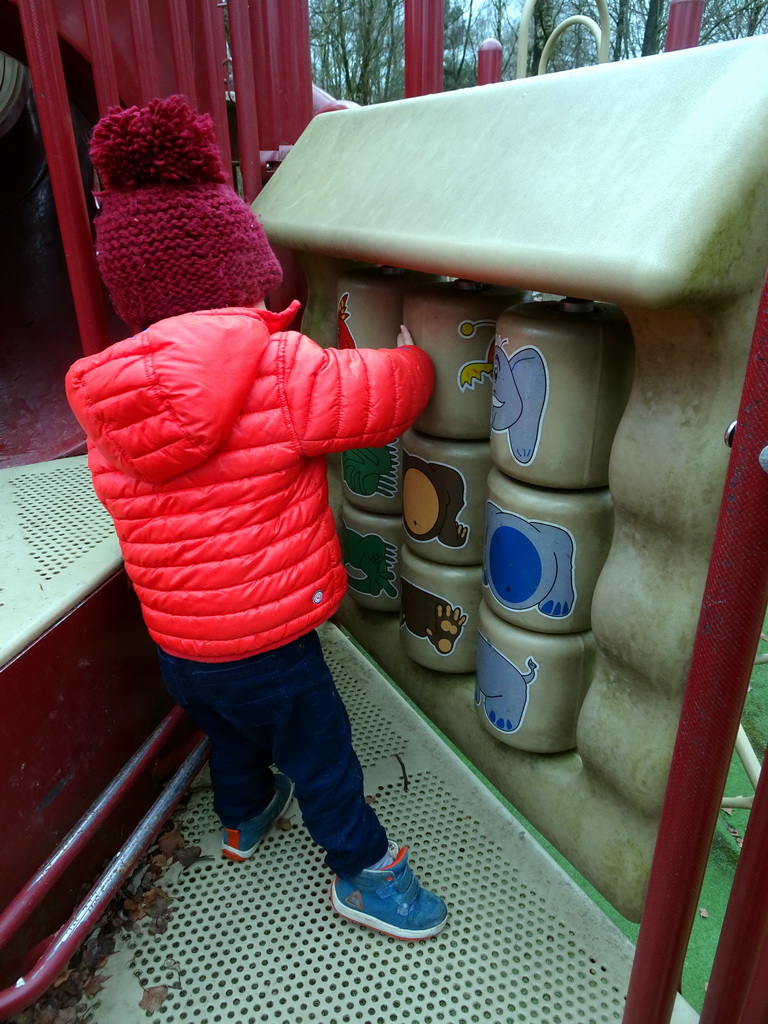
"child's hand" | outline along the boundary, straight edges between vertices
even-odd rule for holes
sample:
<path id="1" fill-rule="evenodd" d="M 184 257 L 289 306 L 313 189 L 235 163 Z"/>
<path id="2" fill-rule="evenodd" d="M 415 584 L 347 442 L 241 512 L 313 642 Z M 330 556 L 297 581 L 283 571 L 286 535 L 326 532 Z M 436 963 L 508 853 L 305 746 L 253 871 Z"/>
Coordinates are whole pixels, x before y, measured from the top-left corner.
<path id="1" fill-rule="evenodd" d="M 414 342 L 409 330 L 405 325 L 401 325 L 397 340 L 397 347 L 414 345 Z"/>

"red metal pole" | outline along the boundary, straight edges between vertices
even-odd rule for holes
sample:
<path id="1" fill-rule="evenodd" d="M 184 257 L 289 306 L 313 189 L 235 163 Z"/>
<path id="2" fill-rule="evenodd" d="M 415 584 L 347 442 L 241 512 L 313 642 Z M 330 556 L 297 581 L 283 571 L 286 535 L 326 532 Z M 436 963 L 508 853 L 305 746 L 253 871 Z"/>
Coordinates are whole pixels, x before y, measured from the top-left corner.
<path id="1" fill-rule="evenodd" d="M 251 28 L 261 144 L 264 150 L 277 151 L 279 147 L 293 145 L 306 127 L 313 115 L 313 90 L 311 72 L 309 14 L 306 0 L 251 0 L 250 8 Z"/>
<path id="2" fill-rule="evenodd" d="M 184 95 L 191 106 L 197 109 L 197 100 L 194 75 L 194 65 L 189 21 L 187 8 L 183 0 L 169 0 L 169 13 L 171 32 L 174 71 L 177 87 L 177 91 Z"/>
<path id="3" fill-rule="evenodd" d="M 133 49 L 139 84 L 141 105 L 145 105 L 152 99 L 159 96 L 159 85 L 150 16 L 146 0 L 130 0 L 130 16 L 133 40 Z"/>
<path id="4" fill-rule="evenodd" d="M 101 116 L 107 113 L 108 109 L 121 103 L 105 5 L 105 0 L 84 0 L 84 14 L 90 51 L 92 69 L 97 98 L 98 109 Z"/>
<path id="5" fill-rule="evenodd" d="M 88 355 L 99 351 L 108 343 L 108 339 L 100 281 L 96 264 L 89 221 L 54 18 L 50 0 L 18 0 L 21 23 L 61 233 L 83 351 Z"/>
<path id="6" fill-rule="evenodd" d="M 405 0 L 405 96 L 410 97 L 441 92 L 443 87 L 444 15 L 445 11 L 445 0 Z"/>
<path id="7" fill-rule="evenodd" d="M 313 115 L 309 14 L 307 0 L 266 0 L 271 15 L 270 24 L 280 24 L 279 48 L 273 65 L 278 72 L 275 83 L 278 99 L 280 139 L 277 145 L 293 145 L 307 126 Z"/>
<path id="8" fill-rule="evenodd" d="M 670 0 L 668 23 L 664 48 L 665 52 L 698 46 L 704 6 L 704 0 Z"/>
<path id="9" fill-rule="evenodd" d="M 261 188 L 261 164 L 253 55 L 251 43 L 248 0 L 228 0 L 230 43 L 232 53 L 238 130 L 240 167 L 243 181 L 243 193 L 246 203 L 252 203 Z"/>
<path id="10" fill-rule="evenodd" d="M 742 1021 L 742 1011 L 746 1005 L 752 986 L 757 985 L 762 997 L 763 1021 L 768 1013 L 768 978 L 758 976 L 759 966 L 768 936 L 768 768 L 759 778 L 737 867 L 700 1018 L 700 1024 L 720 1024 L 724 1020 Z"/>
<path id="11" fill-rule="evenodd" d="M 668 1024 L 696 908 L 768 598 L 768 479 L 758 460 L 768 440 L 768 286 L 761 297 L 725 485 L 674 751 L 623 1020 L 625 1024 Z"/>
<path id="12" fill-rule="evenodd" d="M 223 69 L 226 61 L 226 43 L 223 19 L 216 0 L 200 0 L 202 17 L 202 31 L 204 42 L 204 55 L 206 69 L 207 99 L 201 106 L 210 113 L 213 120 L 216 137 L 228 182 L 232 185 L 232 163 L 225 93 L 225 81 Z"/>
<path id="13" fill-rule="evenodd" d="M 501 82 L 502 64 L 502 45 L 498 40 L 491 38 L 483 41 L 478 50 L 478 64 L 477 85 L 483 85 Z"/>
<path id="14" fill-rule="evenodd" d="M 765 1024 L 768 1019 L 768 943 L 765 943 L 762 949 L 760 958 L 752 978 L 752 982 L 746 995 L 743 1013 L 736 1024 Z M 765 906 L 762 913 L 766 913 Z"/>

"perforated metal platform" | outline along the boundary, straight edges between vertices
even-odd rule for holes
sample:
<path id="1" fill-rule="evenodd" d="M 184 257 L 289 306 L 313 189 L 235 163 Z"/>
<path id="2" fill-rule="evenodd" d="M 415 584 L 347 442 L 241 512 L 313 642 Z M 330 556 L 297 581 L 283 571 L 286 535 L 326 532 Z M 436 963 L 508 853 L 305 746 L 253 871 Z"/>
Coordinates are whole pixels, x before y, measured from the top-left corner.
<path id="1" fill-rule="evenodd" d="M 321 631 L 327 658 L 350 714 L 357 750 L 365 769 L 367 790 L 391 836 L 410 847 L 412 862 L 423 883 L 446 898 L 450 914 L 448 926 L 438 938 L 405 944 L 343 921 L 331 909 L 328 897 L 331 875 L 303 825 L 295 802 L 289 812 L 294 828 L 270 833 L 252 860 L 240 866 L 220 859 L 218 826 L 205 778 L 198 781 L 180 827 L 188 843 L 201 845 L 203 857 L 185 871 L 175 865 L 158 884 L 173 898 L 171 919 L 164 935 L 150 935 L 145 920 L 124 941 L 103 972 L 111 977 L 89 1005 L 94 1024 L 137 1024 L 148 1019 L 166 1024 L 298 1024 L 323 1021 L 333 1024 L 419 1024 L 495 1022 L 502 1024 L 601 1024 L 620 1021 L 633 951 L 630 943 L 551 859 L 494 796 L 366 658 L 332 625 Z M 150 1015 L 138 1006 L 145 988 L 161 985 L 170 988 L 162 1007 Z M 673 1019 L 678 1024 L 699 1019 L 680 999 Z"/>
<path id="2" fill-rule="evenodd" d="M 122 565 L 121 557 L 111 518 L 95 497 L 85 456 L 78 456 L 49 462 L 0 470 L 0 666 L 9 661 L 82 600 Z"/>

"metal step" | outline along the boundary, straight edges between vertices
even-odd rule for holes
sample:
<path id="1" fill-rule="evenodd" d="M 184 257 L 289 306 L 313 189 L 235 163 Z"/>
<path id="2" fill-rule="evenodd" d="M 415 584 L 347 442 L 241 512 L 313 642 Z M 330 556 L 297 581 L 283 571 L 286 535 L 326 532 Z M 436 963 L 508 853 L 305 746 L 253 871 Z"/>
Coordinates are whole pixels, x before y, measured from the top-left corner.
<path id="1" fill-rule="evenodd" d="M 187 842 L 202 846 L 202 857 L 186 870 L 175 864 L 158 883 L 172 898 L 172 914 L 165 934 L 150 935 L 146 919 L 124 937 L 104 971 L 110 978 L 88 1005 L 94 1024 L 144 1024 L 148 1019 L 165 1024 L 304 1024 L 323 1021 L 333 1024 L 439 1024 L 513 1024 L 602 1024 L 621 1020 L 634 947 L 524 829 L 482 782 L 343 633 L 330 624 L 320 631 L 326 656 L 351 718 L 356 749 L 365 769 L 366 789 L 391 837 L 410 847 L 412 864 L 423 884 L 444 897 L 449 906 L 449 924 L 439 936 L 421 943 L 403 943 L 343 921 L 332 911 L 327 894 L 333 876 L 323 865 L 323 854 L 306 833 L 296 803 L 288 812 L 294 825 L 290 831 L 272 831 L 251 861 L 237 865 L 219 858 L 219 828 L 206 779 L 200 779 L 182 819 L 176 818 Z M 139 1006 L 144 989 L 163 985 L 170 989 L 161 1007 L 150 1015 Z M 672 1021 L 679 1024 L 697 1021 L 698 1015 L 680 998 Z"/>

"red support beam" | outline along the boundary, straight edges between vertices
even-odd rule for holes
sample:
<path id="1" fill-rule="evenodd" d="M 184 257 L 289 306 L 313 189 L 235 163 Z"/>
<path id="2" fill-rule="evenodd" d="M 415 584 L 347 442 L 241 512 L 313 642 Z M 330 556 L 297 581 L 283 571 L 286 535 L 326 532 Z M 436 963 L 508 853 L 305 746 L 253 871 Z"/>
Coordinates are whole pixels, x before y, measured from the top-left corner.
<path id="1" fill-rule="evenodd" d="M 130 18 L 132 30 L 134 61 L 138 75 L 141 105 L 145 105 L 151 100 L 159 96 L 159 84 L 150 15 L 146 0 L 130 0 Z"/>
<path id="2" fill-rule="evenodd" d="M 228 0 L 230 43 L 232 52 L 238 134 L 240 170 L 242 177 L 244 199 L 249 204 L 253 202 L 261 187 L 261 167 L 258 116 L 254 75 L 254 65 L 251 41 L 248 0 Z"/>
<path id="3" fill-rule="evenodd" d="M 169 13 L 174 73 L 176 81 L 176 91 L 184 95 L 191 106 L 196 109 L 197 104 L 191 36 L 187 6 L 183 0 L 169 0 Z"/>
<path id="4" fill-rule="evenodd" d="M 96 264 L 83 184 L 81 179 L 79 163 L 51 0 L 18 0 L 21 23 L 61 233 L 80 335 L 84 354 L 91 354 L 101 350 L 108 342 L 100 280 Z"/>
<path id="5" fill-rule="evenodd" d="M 91 63 L 97 98 L 98 111 L 101 116 L 105 115 L 109 108 L 120 104 L 120 97 L 108 23 L 105 0 L 84 0 L 83 7 L 91 58 Z"/>
<path id="6" fill-rule="evenodd" d="M 759 460 L 768 440 L 768 285 L 763 289 L 747 370 L 682 709 L 622 1024 L 668 1024 L 690 935 L 768 599 L 768 477 Z M 729 1012 L 718 1020 L 738 1020 Z M 747 968 L 741 982 L 750 980 Z M 767 891 L 763 883 L 756 897 Z"/>
<path id="7" fill-rule="evenodd" d="M 478 50 L 478 62 L 477 85 L 484 85 L 497 83 L 501 81 L 503 52 L 502 45 L 498 40 L 491 38 L 483 41 Z"/>
<path id="8" fill-rule="evenodd" d="M 444 21 L 445 9 L 445 0 L 405 0 L 405 96 L 410 97 L 441 92 L 443 88 Z"/>
<path id="9" fill-rule="evenodd" d="M 664 51 L 668 52 L 685 48 L 696 47 L 699 43 L 700 34 L 704 5 L 704 0 L 670 0 L 667 31 L 665 39 Z"/>
<path id="10" fill-rule="evenodd" d="M 266 151 L 278 151 L 280 147 L 294 145 L 313 115 L 313 87 L 311 75 L 309 16 L 306 0 L 250 0 L 251 37 L 253 50 L 261 148 Z"/>
<path id="11" fill-rule="evenodd" d="M 226 85 L 226 78 L 224 70 L 227 58 L 225 33 L 222 13 L 216 0 L 198 0 L 202 16 L 202 31 L 205 69 L 206 95 L 200 99 L 199 108 L 210 113 L 213 121 L 216 136 L 228 182 L 232 185 L 232 161 L 225 93 Z"/>
<path id="12" fill-rule="evenodd" d="M 760 997 L 761 1017 L 751 1019 L 765 1021 L 768 1013 L 768 976 L 759 970 L 768 938 L 768 769 L 761 773 L 750 814 L 742 849 L 737 863 L 734 879 L 700 1018 L 700 1024 L 719 1024 L 727 1020 L 743 1022 L 742 1015 L 754 986 Z"/>

